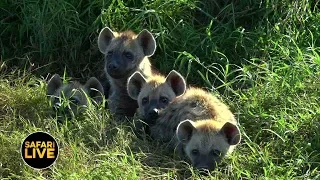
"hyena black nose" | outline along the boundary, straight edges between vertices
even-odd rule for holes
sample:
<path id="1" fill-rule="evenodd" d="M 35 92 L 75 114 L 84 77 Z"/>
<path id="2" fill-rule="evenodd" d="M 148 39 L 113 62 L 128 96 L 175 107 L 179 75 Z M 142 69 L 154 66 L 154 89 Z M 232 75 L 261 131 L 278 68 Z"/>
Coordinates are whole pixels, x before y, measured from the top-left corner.
<path id="1" fill-rule="evenodd" d="M 149 119 L 150 118 L 157 118 L 159 113 L 159 110 L 155 108 L 151 110 L 148 112 Z"/>
<path id="2" fill-rule="evenodd" d="M 111 70 L 115 70 L 119 68 L 119 66 L 113 63 L 112 63 L 108 65 L 108 69 Z"/>

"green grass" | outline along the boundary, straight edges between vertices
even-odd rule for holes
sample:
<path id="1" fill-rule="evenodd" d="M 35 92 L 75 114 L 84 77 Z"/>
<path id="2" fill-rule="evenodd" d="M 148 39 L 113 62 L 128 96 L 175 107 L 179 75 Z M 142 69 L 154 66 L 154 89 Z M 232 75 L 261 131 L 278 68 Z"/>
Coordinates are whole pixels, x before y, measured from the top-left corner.
<path id="1" fill-rule="evenodd" d="M 32 0 L 14 1 L 2 0 L 0 4 L 0 148 L 0 177 L 11 179 L 140 179 L 150 178 L 159 179 L 201 178 L 226 179 L 320 179 L 320 17 L 318 1 L 253 0 L 243 1 L 230 0 L 226 1 L 156 0 L 140 1 L 136 0 L 82 1 L 47 0 L 39 1 Z M 233 154 L 222 162 L 217 170 L 213 171 L 209 177 L 202 177 L 185 162 L 171 152 L 165 152 L 163 146 L 135 137 L 129 125 L 116 123 L 104 107 L 91 108 L 82 116 L 69 123 L 58 125 L 49 105 L 45 92 L 48 74 L 59 73 L 85 82 L 90 76 L 101 76 L 103 59 L 96 42 L 100 28 L 108 26 L 115 30 L 131 29 L 137 32 L 143 29 L 149 29 L 155 35 L 158 47 L 152 59 L 152 64 L 164 74 L 173 69 L 179 70 L 187 79 L 189 84 L 207 87 L 229 105 L 239 121 L 243 139 Z M 49 169 L 37 171 L 30 168 L 24 164 L 19 153 L 22 140 L 30 133 L 39 130 L 49 132 L 57 139 L 60 147 L 60 154 L 56 164 Z"/>

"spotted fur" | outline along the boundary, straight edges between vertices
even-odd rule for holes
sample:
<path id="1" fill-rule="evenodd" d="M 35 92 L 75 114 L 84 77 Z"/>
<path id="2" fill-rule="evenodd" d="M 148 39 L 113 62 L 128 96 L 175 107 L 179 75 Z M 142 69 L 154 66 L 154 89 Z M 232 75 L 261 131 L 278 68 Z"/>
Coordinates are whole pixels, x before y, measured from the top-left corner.
<path id="1" fill-rule="evenodd" d="M 185 94 L 173 100 L 164 110 L 159 113 L 159 117 L 155 120 L 155 124 L 150 127 L 151 136 L 156 140 L 168 143 L 171 149 L 176 148 L 177 152 L 186 156 L 197 169 L 206 169 L 211 170 L 215 168 L 217 163 L 227 154 L 232 152 L 235 146 L 240 142 L 241 136 L 237 123 L 233 115 L 227 106 L 210 93 L 199 88 L 188 88 Z"/>

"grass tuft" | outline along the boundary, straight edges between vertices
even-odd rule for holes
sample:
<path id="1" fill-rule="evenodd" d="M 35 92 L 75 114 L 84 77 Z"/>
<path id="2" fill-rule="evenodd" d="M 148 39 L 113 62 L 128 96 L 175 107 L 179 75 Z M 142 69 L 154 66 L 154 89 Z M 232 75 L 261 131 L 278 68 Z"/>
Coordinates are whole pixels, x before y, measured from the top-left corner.
<path id="1" fill-rule="evenodd" d="M 10 179 L 186 179 L 320 179 L 320 168 L 320 105 L 320 25 L 319 3 L 315 1 L 283 1 L 279 0 L 259 1 L 177 0 L 173 1 L 159 0 L 145 1 L 131 0 L 127 1 L 117 0 L 101 1 L 49 0 L 37 1 L 33 0 L 13 1 L 0 1 L 0 150 L 0 177 Z M 151 59 L 154 66 L 165 74 L 174 69 L 178 70 L 186 77 L 189 84 L 205 87 L 229 105 L 239 121 L 243 139 L 235 151 L 227 158 L 207 177 L 202 176 L 186 162 L 171 152 L 167 152 L 164 145 L 135 137 L 129 124 L 114 122 L 109 112 L 102 106 L 90 106 L 84 115 L 58 125 L 46 95 L 46 82 L 52 74 L 57 73 L 64 76 L 64 80 L 75 79 L 83 82 L 91 76 L 100 76 L 103 69 L 103 58 L 97 47 L 97 37 L 100 29 L 106 25 L 117 31 L 131 29 L 138 32 L 144 29 L 150 30 L 156 38 L 157 44 L 156 54 Z M 22 141 L 30 132 L 47 131 L 57 139 L 60 149 L 59 158 L 53 166 L 45 170 L 34 170 L 24 164 L 19 153 Z"/>

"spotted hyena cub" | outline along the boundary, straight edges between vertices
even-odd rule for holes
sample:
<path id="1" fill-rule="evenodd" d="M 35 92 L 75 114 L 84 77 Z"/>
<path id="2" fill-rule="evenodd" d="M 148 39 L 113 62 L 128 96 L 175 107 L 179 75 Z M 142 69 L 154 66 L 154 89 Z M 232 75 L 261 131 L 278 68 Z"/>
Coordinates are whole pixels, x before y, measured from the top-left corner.
<path id="1" fill-rule="evenodd" d="M 233 115 L 227 106 L 208 92 L 198 88 L 189 88 L 184 95 L 176 99 L 165 109 L 160 114 L 156 121 L 155 125 L 150 128 L 151 136 L 156 139 L 166 142 L 169 142 L 172 146 L 177 148 L 178 152 L 184 152 L 193 165 L 195 167 L 199 169 L 213 170 L 215 167 L 225 155 L 232 152 L 235 146 L 240 142 L 241 136 L 237 123 Z"/>
<path id="2" fill-rule="evenodd" d="M 156 140 L 168 143 L 172 149 L 176 148 L 177 152 L 182 155 L 185 154 L 195 168 L 211 170 L 214 169 L 216 165 L 227 153 L 231 153 L 236 145 L 240 142 L 241 136 L 237 123 L 233 115 L 227 106 L 210 93 L 199 88 L 189 88 L 183 93 L 185 89 L 185 82 L 180 75 L 179 81 L 174 81 L 174 83 L 179 86 L 181 95 L 170 100 L 173 102 L 167 104 L 166 107 L 161 110 L 155 118 L 149 117 L 146 121 L 150 126 L 150 135 Z M 155 81 L 147 80 L 140 80 L 137 82 L 146 82 L 141 86 L 137 86 L 140 91 L 133 91 L 133 94 L 138 94 L 135 92 L 140 92 L 138 96 L 136 95 L 139 105 L 139 112 L 144 110 L 143 102 L 149 102 L 143 99 L 146 97 L 153 97 L 153 94 L 164 94 L 173 91 L 171 86 L 165 86 L 166 81 L 157 81 L 156 86 Z M 142 79 L 138 75 L 136 79 Z"/>
<path id="3" fill-rule="evenodd" d="M 62 80 L 58 74 L 55 74 L 48 82 L 47 90 L 47 94 L 55 111 L 57 112 L 60 117 L 65 116 L 69 117 L 74 117 L 83 112 L 84 108 L 85 108 L 89 105 L 88 98 L 91 98 L 96 104 L 100 104 L 103 99 L 102 95 L 103 89 L 99 81 L 94 77 L 92 77 L 83 85 L 77 82 L 71 82 L 67 84 L 63 84 Z"/>
<path id="4" fill-rule="evenodd" d="M 185 82 L 182 76 L 177 72 L 173 70 L 165 77 L 159 74 L 151 76 L 146 79 L 140 72 L 136 72 L 128 79 L 128 83 L 127 88 L 129 96 L 133 99 L 137 100 L 138 104 L 138 108 L 136 116 L 139 119 L 134 121 L 135 134 L 139 137 L 145 133 L 150 135 L 150 130 L 149 128 L 155 121 L 158 117 L 159 113 L 162 109 L 166 108 L 171 101 L 178 96 L 182 95 L 185 91 L 186 87 Z"/>
<path id="5" fill-rule="evenodd" d="M 104 68 L 108 79 L 110 83 L 110 90 L 108 96 L 110 111 L 115 115 L 116 119 L 123 119 L 124 116 L 133 117 L 138 106 L 137 101 L 128 96 L 127 89 L 127 80 L 134 72 L 138 71 L 146 77 L 151 76 L 152 72 L 150 62 L 148 58 L 154 54 L 156 47 L 156 42 L 152 34 L 147 30 L 143 30 L 137 36 L 133 31 L 118 32 L 114 32 L 109 28 L 107 27 L 102 29 L 98 38 L 98 44 L 99 50 L 105 55 L 105 66 Z"/>
<path id="6" fill-rule="evenodd" d="M 135 72 L 128 80 L 127 90 L 130 97 L 138 101 L 137 117 L 145 121 L 149 125 L 153 124 L 158 117 L 160 111 L 168 106 L 171 101 L 177 97 L 183 95 L 186 88 L 186 84 L 182 76 L 177 72 L 173 70 L 165 77 L 161 75 L 156 75 L 152 76 L 147 79 L 139 72 Z"/>

